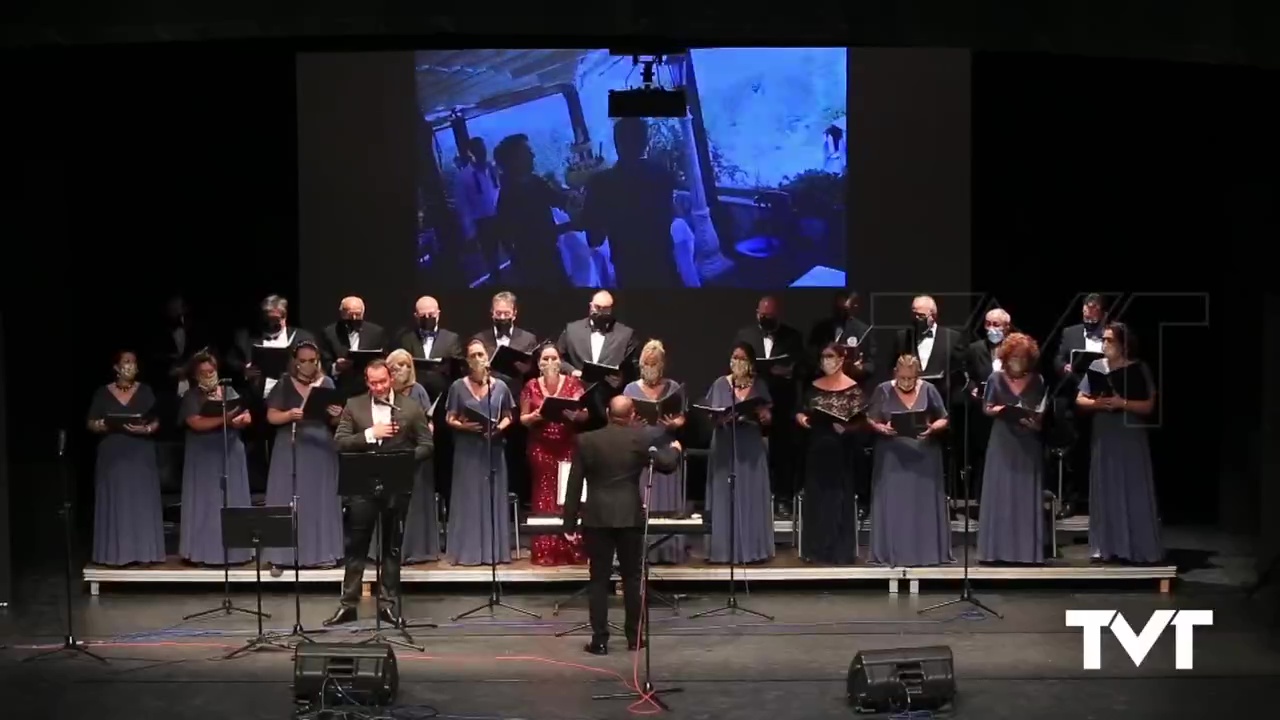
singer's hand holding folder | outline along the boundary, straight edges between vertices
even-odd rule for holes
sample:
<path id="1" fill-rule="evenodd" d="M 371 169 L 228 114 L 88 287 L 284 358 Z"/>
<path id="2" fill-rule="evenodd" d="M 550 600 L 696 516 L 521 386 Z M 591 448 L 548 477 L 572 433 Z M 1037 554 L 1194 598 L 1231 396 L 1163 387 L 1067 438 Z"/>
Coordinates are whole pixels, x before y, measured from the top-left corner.
<path id="1" fill-rule="evenodd" d="M 222 417 L 224 412 L 222 400 L 205 398 L 200 410 L 199 415 L 203 417 Z M 233 418 L 242 412 L 246 408 L 240 398 L 231 398 L 226 401 L 225 413 L 228 418 Z"/>
<path id="2" fill-rule="evenodd" d="M 317 386 L 310 389 L 308 396 L 302 407 L 305 420 L 328 422 L 331 417 L 328 411 L 329 406 L 344 404 L 341 392 L 335 388 Z"/>

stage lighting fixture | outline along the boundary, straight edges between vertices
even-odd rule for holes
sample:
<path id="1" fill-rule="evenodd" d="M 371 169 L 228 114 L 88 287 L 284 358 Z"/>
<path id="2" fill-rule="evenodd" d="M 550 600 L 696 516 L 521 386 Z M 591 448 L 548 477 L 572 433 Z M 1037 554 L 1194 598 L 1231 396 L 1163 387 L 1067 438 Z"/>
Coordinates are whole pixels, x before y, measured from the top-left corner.
<path id="1" fill-rule="evenodd" d="M 384 643 L 346 644 L 342 643 L 304 643 L 296 646 L 294 662 L 294 695 L 296 704 L 308 707 L 355 705 L 370 707 L 388 707 L 394 702 L 398 691 L 398 671 L 393 647 Z"/>
<path id="2" fill-rule="evenodd" d="M 668 50 L 641 52 L 614 49 L 609 52 L 616 56 L 630 56 L 634 67 L 640 69 L 641 83 L 639 87 L 608 91 L 608 113 L 610 118 L 684 118 L 688 111 L 687 98 L 683 87 L 664 88 L 657 69 L 667 66 L 667 55 L 684 53 L 688 50 Z M 671 76 L 674 81 L 674 71 Z"/>
<path id="3" fill-rule="evenodd" d="M 855 710 L 864 713 L 877 713 L 923 711 L 937 711 L 951 704 L 956 693 L 952 650 L 945 646 L 918 648 L 903 648 L 860 652 L 855 655 L 848 672 L 847 681 L 848 700 Z"/>

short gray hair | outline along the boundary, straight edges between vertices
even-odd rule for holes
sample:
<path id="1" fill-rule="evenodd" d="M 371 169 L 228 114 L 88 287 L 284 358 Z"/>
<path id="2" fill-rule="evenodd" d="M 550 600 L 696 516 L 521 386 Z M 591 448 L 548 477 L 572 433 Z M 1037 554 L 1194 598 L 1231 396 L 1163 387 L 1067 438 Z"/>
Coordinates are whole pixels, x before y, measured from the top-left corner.
<path id="1" fill-rule="evenodd" d="M 492 299 L 491 304 L 505 303 L 510 304 L 513 308 L 517 308 L 517 298 L 514 293 L 507 291 L 503 291 L 494 295 Z"/>
<path id="2" fill-rule="evenodd" d="M 287 317 L 288 313 L 288 300 L 284 297 L 280 295 L 272 294 L 263 299 L 261 303 L 260 308 L 263 313 L 269 312 L 274 310 L 279 311 L 282 315 Z"/>
<path id="3" fill-rule="evenodd" d="M 1002 308 L 994 308 L 985 313 L 985 318 L 991 320 L 1001 322 L 1007 325 L 1011 325 L 1012 322 L 1010 314 Z"/>

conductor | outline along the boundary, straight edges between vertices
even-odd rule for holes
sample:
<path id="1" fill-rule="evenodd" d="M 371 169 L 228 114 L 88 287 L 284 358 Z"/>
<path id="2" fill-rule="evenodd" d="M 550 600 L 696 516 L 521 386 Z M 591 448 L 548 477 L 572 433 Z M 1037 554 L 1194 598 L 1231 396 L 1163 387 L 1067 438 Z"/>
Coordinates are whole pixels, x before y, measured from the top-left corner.
<path id="1" fill-rule="evenodd" d="M 389 368 L 383 359 L 375 359 L 365 368 L 365 381 L 368 392 L 351 398 L 346 402 L 335 433 L 334 442 L 339 452 L 374 452 L 383 453 L 412 451 L 416 460 L 421 463 L 433 455 L 433 441 L 424 408 L 411 398 L 394 392 Z M 333 616 L 323 622 L 326 627 L 356 620 L 364 571 L 375 526 L 381 521 L 381 546 L 385 555 L 381 576 L 382 586 L 378 591 L 380 620 L 394 627 L 401 627 L 400 596 L 401 529 L 409 503 L 408 496 L 386 498 L 359 496 L 349 498 L 349 525 L 345 543 L 345 570 L 340 606 Z"/>
<path id="2" fill-rule="evenodd" d="M 653 447 L 659 436 L 651 429 L 636 425 L 634 405 L 630 398 L 618 395 L 609 401 L 606 427 L 578 436 L 567 484 L 563 516 L 564 533 L 571 541 L 575 540 L 584 483 L 589 479 L 590 486 L 582 516 L 582 532 L 589 563 L 589 609 L 592 638 L 583 650 L 594 655 L 607 655 L 609 633 L 607 599 L 615 552 L 618 559 L 623 586 L 626 619 L 624 625 L 629 651 L 640 649 L 641 581 L 645 518 L 644 496 L 648 464 L 653 461 L 655 473 L 673 473 L 679 468 L 680 444 L 673 441 L 663 447 Z"/>

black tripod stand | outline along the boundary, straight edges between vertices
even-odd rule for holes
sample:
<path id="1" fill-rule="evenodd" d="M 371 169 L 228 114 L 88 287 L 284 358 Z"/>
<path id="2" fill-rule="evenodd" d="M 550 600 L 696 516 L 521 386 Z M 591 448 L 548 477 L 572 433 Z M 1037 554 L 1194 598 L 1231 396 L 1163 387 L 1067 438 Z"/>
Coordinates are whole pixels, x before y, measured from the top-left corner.
<path id="1" fill-rule="evenodd" d="M 731 464 L 727 479 L 729 487 L 729 584 L 728 595 L 723 606 L 691 615 L 690 620 L 725 613 L 735 614 L 740 612 L 755 616 L 772 622 L 775 617 L 741 606 L 738 602 L 736 594 L 736 573 L 738 540 L 736 532 L 736 511 L 738 452 L 737 442 L 738 424 L 741 420 L 738 408 L 729 408 L 723 417 L 727 419 L 730 430 Z"/>
<path id="2" fill-rule="evenodd" d="M 291 522 L 294 580 L 295 622 L 289 634 L 283 637 L 287 639 L 296 639 L 298 643 L 315 642 L 309 635 L 326 633 L 328 629 L 314 630 L 306 630 L 301 621 L 299 526 L 299 513 L 297 437 L 298 424 L 295 420 L 291 425 L 290 447 L 291 455 Z"/>
<path id="3" fill-rule="evenodd" d="M 228 485 L 230 442 L 230 413 L 228 405 L 228 395 L 231 391 L 230 380 L 219 380 L 219 394 L 217 400 L 220 406 L 222 441 L 223 446 L 220 485 L 222 497 L 222 507 L 224 512 L 229 506 L 229 490 Z M 224 574 L 224 596 L 219 606 L 184 616 L 182 621 L 188 621 L 220 614 L 226 615 L 239 614 L 270 618 L 270 613 L 242 608 L 234 605 L 230 596 L 229 561 L 229 552 L 226 536 L 222 535 L 222 555 Z"/>
<path id="4" fill-rule="evenodd" d="M 971 507 L 973 501 L 970 480 L 971 470 L 969 452 L 970 413 L 974 398 L 966 396 L 963 415 L 964 423 L 961 454 L 962 458 L 958 474 L 964 499 L 964 514 L 962 540 L 963 573 L 960 593 L 957 598 L 933 605 L 917 611 L 921 614 L 963 603 L 968 604 L 999 619 L 1004 619 L 1001 615 L 987 606 L 975 597 L 973 593 L 970 578 Z M 951 536 L 951 514 L 948 508 L 945 532 L 950 544 Z"/>
<path id="5" fill-rule="evenodd" d="M 74 504 L 72 498 L 71 474 L 66 467 L 66 432 L 59 429 L 57 436 L 57 452 L 58 456 L 57 469 L 61 483 L 63 496 L 60 511 L 64 533 L 64 552 L 65 566 L 64 570 L 66 615 L 65 633 L 62 646 L 30 657 L 24 658 L 24 662 L 59 656 L 66 652 L 91 658 L 105 664 L 109 664 L 105 658 L 89 650 L 86 644 L 75 638 L 72 603 L 74 564 L 73 554 L 73 514 Z"/>
<path id="6" fill-rule="evenodd" d="M 290 646 L 282 640 L 285 636 L 266 633 L 263 625 L 262 560 L 262 548 L 267 547 L 286 547 L 291 542 L 292 508 L 280 506 L 259 507 L 228 507 L 221 511 L 221 529 L 225 544 L 229 547 L 253 549 L 255 560 L 255 581 L 257 628 L 256 636 L 240 647 L 224 655 L 223 659 L 230 660 L 261 649 L 290 650 Z"/>
<path id="7" fill-rule="evenodd" d="M 654 468 L 654 450 L 650 449 L 648 475 L 644 501 L 645 513 L 645 522 L 640 550 L 643 554 L 640 560 L 642 573 L 641 578 L 643 592 L 641 602 L 641 619 L 642 627 L 639 635 L 643 644 L 644 656 L 644 678 L 635 691 L 592 696 L 592 700 L 627 699 L 641 699 L 650 703 L 664 711 L 671 711 L 659 695 L 679 693 L 684 689 L 676 687 L 657 690 L 652 682 L 651 665 L 651 635 L 648 598 L 650 573 L 649 550 L 650 499 L 652 495 Z"/>
<path id="8" fill-rule="evenodd" d="M 481 425 L 485 433 L 486 448 L 488 459 L 488 478 L 490 499 L 488 511 L 491 534 L 491 555 L 490 559 L 491 579 L 491 590 L 489 598 L 485 603 L 453 617 L 452 621 L 458 621 L 487 610 L 492 617 L 496 608 L 502 608 L 535 619 L 541 619 L 540 614 L 505 603 L 502 598 L 502 591 L 497 572 L 499 549 L 498 516 L 496 473 L 497 468 L 494 458 L 494 437 L 497 431 L 497 419 L 495 418 L 492 398 L 493 386 L 491 378 L 486 370 L 485 380 L 487 409 Z M 509 542 L 509 538 L 502 538 L 502 542 Z"/>

